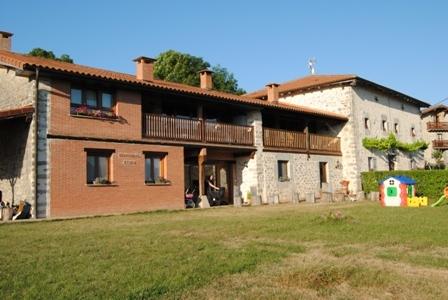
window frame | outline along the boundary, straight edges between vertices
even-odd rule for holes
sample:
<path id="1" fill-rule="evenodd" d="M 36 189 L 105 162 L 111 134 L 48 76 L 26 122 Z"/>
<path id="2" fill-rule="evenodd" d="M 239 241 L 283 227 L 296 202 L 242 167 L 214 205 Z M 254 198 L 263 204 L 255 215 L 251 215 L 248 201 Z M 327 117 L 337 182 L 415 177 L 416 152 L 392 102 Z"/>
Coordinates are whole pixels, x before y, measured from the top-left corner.
<path id="1" fill-rule="evenodd" d="M 144 156 L 144 182 L 146 185 L 169 184 L 171 183 L 167 178 L 167 161 L 168 153 L 164 152 L 156 152 L 146 151 L 143 152 Z M 147 172 L 147 162 L 148 158 L 151 162 L 150 176 L 152 176 L 154 182 L 149 181 L 146 176 Z M 160 161 L 159 166 L 160 170 L 159 171 L 159 175 L 156 177 L 154 166 L 154 159 L 159 159 Z M 159 179 L 162 178 L 162 180 Z"/>
<path id="2" fill-rule="evenodd" d="M 71 85 L 70 90 L 70 103 L 71 107 L 76 107 L 85 106 L 91 109 L 96 109 L 104 111 L 115 111 L 116 99 L 115 92 L 110 89 L 85 87 L 77 85 Z M 91 91 L 95 92 L 97 105 L 93 106 L 87 104 L 87 91 Z M 75 103 L 72 102 L 72 89 L 81 90 L 81 104 Z M 103 94 L 111 94 L 111 107 L 104 107 L 102 98 Z"/>
<path id="3" fill-rule="evenodd" d="M 387 132 L 388 130 L 388 124 L 387 120 L 383 119 L 381 123 L 382 130 L 383 132 Z"/>
<path id="4" fill-rule="evenodd" d="M 370 128 L 370 119 L 368 117 L 364 117 L 364 129 L 369 130 Z"/>
<path id="5" fill-rule="evenodd" d="M 368 170 L 371 171 L 375 171 L 377 168 L 377 162 L 376 157 L 368 157 Z"/>
<path id="6" fill-rule="evenodd" d="M 327 184 L 329 182 L 328 177 L 329 177 L 328 170 L 328 162 L 322 161 L 320 161 L 319 164 L 319 176 L 320 184 L 326 183 Z"/>
<path id="7" fill-rule="evenodd" d="M 277 170 L 278 174 L 277 175 L 278 181 L 282 182 L 286 181 L 290 181 L 291 178 L 290 177 L 289 160 L 277 160 Z M 283 170 L 285 170 L 286 174 L 283 174 Z M 282 167 L 284 163 L 285 167 L 285 168 Z"/>
<path id="8" fill-rule="evenodd" d="M 394 124 L 394 131 L 397 135 L 399 132 L 399 124 L 400 123 L 396 122 Z"/>
<path id="9" fill-rule="evenodd" d="M 101 183 L 100 185 L 108 185 L 112 184 L 113 180 L 112 179 L 112 155 L 115 151 L 116 150 L 108 149 L 97 149 L 87 148 L 85 149 L 86 155 L 86 184 L 91 185 L 97 185 L 94 180 L 100 177 L 96 176 L 100 173 L 100 170 L 98 158 L 101 157 L 106 157 L 107 159 L 107 183 Z M 94 172 L 95 178 L 93 181 L 89 181 L 89 173 L 88 162 L 89 156 L 91 157 L 95 157 L 95 164 L 94 168 L 95 168 Z"/>

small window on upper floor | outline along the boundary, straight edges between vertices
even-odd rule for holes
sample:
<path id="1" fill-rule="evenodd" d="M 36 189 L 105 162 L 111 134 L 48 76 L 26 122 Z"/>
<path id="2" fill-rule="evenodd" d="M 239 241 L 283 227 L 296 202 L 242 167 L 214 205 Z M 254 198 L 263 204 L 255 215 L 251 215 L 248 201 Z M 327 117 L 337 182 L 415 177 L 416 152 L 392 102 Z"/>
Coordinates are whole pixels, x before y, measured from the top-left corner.
<path id="1" fill-rule="evenodd" d="M 377 166 L 376 168 L 376 158 L 374 157 L 368 157 L 368 169 L 369 171 L 373 171 L 376 170 Z"/>
<path id="2" fill-rule="evenodd" d="M 364 128 L 366 129 L 370 129 L 370 122 L 369 118 L 365 117 L 367 118 L 364 118 Z"/>
<path id="3" fill-rule="evenodd" d="M 377 102 L 379 102 L 379 98 L 376 96 L 375 95 L 374 100 Z"/>
<path id="4" fill-rule="evenodd" d="M 403 104 L 401 104 L 401 108 L 404 112 L 405 108 L 405 105 Z"/>
<path id="5" fill-rule="evenodd" d="M 92 109 L 109 110 L 113 110 L 114 102 L 113 93 L 108 91 L 89 89 L 85 89 L 73 87 L 71 90 L 71 105 L 76 107 L 77 106 L 85 106 Z"/>
<path id="6" fill-rule="evenodd" d="M 114 111 L 115 102 L 114 101 L 114 97 L 112 92 L 103 90 L 87 89 L 80 88 L 76 87 L 72 87 L 70 97 L 71 106 L 70 111 L 71 114 L 77 116 L 87 116 L 99 118 L 118 119 Z"/>
<path id="7" fill-rule="evenodd" d="M 394 123 L 394 131 L 397 135 L 399 132 L 399 124 L 398 123 Z"/>
<path id="8" fill-rule="evenodd" d="M 416 136 L 416 132 L 415 127 L 411 127 L 410 133 L 411 135 L 411 137 L 415 137 Z"/>
<path id="9" fill-rule="evenodd" d="M 387 120 L 382 120 L 382 124 L 381 122 L 382 126 L 382 130 L 384 131 L 387 131 L 388 129 L 388 127 Z"/>

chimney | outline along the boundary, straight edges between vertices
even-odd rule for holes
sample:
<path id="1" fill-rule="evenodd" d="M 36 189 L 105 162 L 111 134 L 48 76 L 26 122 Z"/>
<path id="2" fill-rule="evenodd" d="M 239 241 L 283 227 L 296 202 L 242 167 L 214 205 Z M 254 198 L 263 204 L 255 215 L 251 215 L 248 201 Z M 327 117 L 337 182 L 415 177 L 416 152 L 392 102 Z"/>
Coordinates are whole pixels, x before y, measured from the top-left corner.
<path id="1" fill-rule="evenodd" d="M 275 83 L 271 83 L 266 85 L 267 93 L 267 98 L 268 102 L 278 102 L 279 94 L 278 88 L 279 84 Z"/>
<path id="2" fill-rule="evenodd" d="M 154 78 L 153 74 L 153 70 L 155 59 L 142 56 L 140 56 L 133 60 L 134 61 L 136 62 L 136 78 L 140 80 L 148 81 L 152 81 Z"/>
<path id="3" fill-rule="evenodd" d="M 206 69 L 199 71 L 200 77 L 200 88 L 210 90 L 214 89 L 213 88 L 213 82 L 212 77 L 213 71 Z"/>
<path id="4" fill-rule="evenodd" d="M 12 51 L 11 50 L 11 46 L 12 38 L 13 34 L 8 32 L 0 31 L 0 50 Z"/>

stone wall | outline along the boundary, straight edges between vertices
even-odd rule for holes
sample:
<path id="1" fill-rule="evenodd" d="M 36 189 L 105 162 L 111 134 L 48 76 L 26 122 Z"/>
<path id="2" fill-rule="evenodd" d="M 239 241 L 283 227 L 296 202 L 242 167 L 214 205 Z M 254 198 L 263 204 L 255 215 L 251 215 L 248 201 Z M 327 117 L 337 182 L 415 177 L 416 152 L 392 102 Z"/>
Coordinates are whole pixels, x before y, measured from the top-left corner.
<path id="1" fill-rule="evenodd" d="M 49 145 L 47 136 L 50 110 L 50 104 L 51 84 L 50 80 L 41 79 L 39 83 L 39 91 L 38 114 L 39 119 L 38 126 L 38 139 L 37 172 L 37 201 L 36 218 L 44 218 L 49 216 L 50 206 L 50 171 L 51 169 L 49 165 L 50 157 Z"/>
<path id="2" fill-rule="evenodd" d="M 340 114 L 350 119 L 344 124 L 328 126 L 331 133 L 341 138 L 341 148 L 343 154 L 341 158 L 343 179 L 350 181 L 349 190 L 354 193 L 358 193 L 361 189 L 360 173 L 358 161 L 358 150 L 359 144 L 356 142 L 355 121 L 353 117 L 354 112 L 352 108 L 353 104 L 353 88 L 350 86 L 337 86 L 308 92 L 300 94 L 293 94 L 282 97 L 279 101 L 284 103 L 302 105 L 313 108 L 321 109 Z"/>
<path id="3" fill-rule="evenodd" d="M 435 164 L 436 162 L 432 155 L 434 149 L 432 145 L 432 141 L 440 139 L 443 140 L 448 140 L 448 132 L 431 132 L 427 131 L 427 122 L 435 122 L 435 115 L 437 114 L 439 122 L 448 122 L 448 117 L 445 111 L 440 111 L 438 112 L 434 112 L 426 114 L 422 116 L 421 123 L 423 139 L 428 143 L 428 147 L 424 153 L 424 158 L 425 162 L 427 162 L 431 164 Z M 448 151 L 443 151 L 443 160 L 445 164 L 448 164 Z"/>
<path id="4" fill-rule="evenodd" d="M 375 157 L 378 171 L 388 169 L 387 159 L 379 153 L 375 153 L 364 148 L 362 144 L 363 137 L 384 137 L 395 130 L 394 123 L 398 123 L 398 139 L 405 142 L 410 142 L 424 138 L 421 124 L 419 107 L 395 97 L 383 93 L 377 90 L 366 88 L 359 85 L 354 86 L 346 85 L 325 88 L 298 94 L 285 95 L 280 98 L 280 102 L 291 104 L 296 104 L 329 111 L 344 115 L 349 119 L 344 125 L 329 126 L 329 130 L 341 138 L 343 178 L 350 181 L 349 190 L 354 193 L 359 193 L 361 188 L 360 172 L 368 171 L 368 157 Z M 396 169 L 407 170 L 411 168 L 411 159 L 417 167 L 423 167 L 424 160 L 423 153 L 412 155 L 401 153 L 397 156 Z M 369 118 L 370 126 L 369 131 L 364 128 L 364 118 Z M 382 131 L 382 120 L 387 120 L 388 130 Z M 415 132 L 415 137 L 410 136 L 412 126 Z"/>
<path id="5" fill-rule="evenodd" d="M 11 202 L 12 196 L 11 187 L 9 179 L 16 178 L 16 182 L 14 186 L 15 194 L 15 204 L 22 200 L 27 200 L 30 204 L 34 204 L 34 192 L 35 188 L 34 167 L 35 156 L 34 143 L 35 139 L 34 128 L 35 124 L 34 119 L 30 120 L 20 118 L 16 120 L 8 120 L 0 122 L 0 189 L 3 194 L 3 199 L 8 202 Z M 16 71 L 0 67 L 0 110 L 22 107 L 26 105 L 33 105 L 35 98 L 35 81 L 23 76 L 17 76 Z M 33 215 L 35 215 L 35 210 L 33 206 Z"/>
<path id="6" fill-rule="evenodd" d="M 292 153 L 270 152 L 263 152 L 263 174 L 265 179 L 263 189 L 263 200 L 269 203 L 278 195 L 279 202 L 291 202 L 294 196 L 293 193 L 298 193 L 301 200 L 305 199 L 305 193 L 314 193 L 316 198 L 320 197 L 320 191 L 329 192 L 334 192 L 341 188 L 340 182 L 343 178 L 342 171 L 340 167 L 341 163 L 341 157 L 335 156 L 312 155 L 308 158 L 307 154 Z M 289 181 L 280 181 L 278 173 L 278 160 L 288 161 Z M 327 162 L 327 183 L 323 183 L 320 187 L 320 179 L 319 162 Z"/>
<path id="7" fill-rule="evenodd" d="M 362 139 L 365 137 L 386 137 L 391 133 L 395 134 L 398 140 L 408 143 L 423 139 L 423 133 L 419 107 L 404 101 L 396 97 L 389 96 L 378 91 L 360 86 L 354 88 L 354 114 L 357 136 L 357 145 L 359 161 L 359 168 L 361 172 L 368 171 L 368 157 L 376 157 L 376 170 L 389 170 L 388 161 L 386 157 L 380 153 L 365 149 L 362 145 Z M 402 170 L 407 170 L 411 169 L 411 160 L 415 161 L 415 166 L 420 168 L 424 166 L 423 152 L 411 155 L 407 153 L 398 152 L 395 169 Z M 369 128 L 365 129 L 365 118 L 369 119 Z M 383 121 L 387 123 L 386 130 L 383 130 Z M 411 135 L 411 128 L 414 128 L 415 136 Z M 397 124 L 398 133 L 396 131 L 395 124 Z"/>
<path id="8" fill-rule="evenodd" d="M 34 81 L 25 76 L 17 76 L 16 71 L 12 69 L 8 69 L 4 67 L 0 66 L 0 110 L 21 107 L 27 105 L 33 104 L 35 95 Z"/>

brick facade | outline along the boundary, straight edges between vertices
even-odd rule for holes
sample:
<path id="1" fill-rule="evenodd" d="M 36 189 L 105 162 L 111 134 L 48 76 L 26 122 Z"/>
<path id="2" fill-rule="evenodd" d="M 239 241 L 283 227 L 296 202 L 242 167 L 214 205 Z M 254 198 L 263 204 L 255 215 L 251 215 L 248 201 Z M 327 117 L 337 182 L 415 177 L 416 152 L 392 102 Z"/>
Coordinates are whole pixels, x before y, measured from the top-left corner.
<path id="1" fill-rule="evenodd" d="M 51 156 L 50 162 L 51 170 L 51 202 L 50 217 L 58 217 L 133 212 L 161 209 L 180 209 L 184 207 L 184 196 L 183 147 L 118 143 L 112 143 L 57 139 L 49 140 Z M 114 151 L 111 157 L 112 186 L 89 185 L 86 182 L 86 148 L 105 149 Z M 144 152 L 162 152 L 167 153 L 166 161 L 167 167 L 167 177 L 172 183 L 168 185 L 144 185 L 145 171 Z"/>

